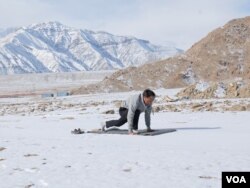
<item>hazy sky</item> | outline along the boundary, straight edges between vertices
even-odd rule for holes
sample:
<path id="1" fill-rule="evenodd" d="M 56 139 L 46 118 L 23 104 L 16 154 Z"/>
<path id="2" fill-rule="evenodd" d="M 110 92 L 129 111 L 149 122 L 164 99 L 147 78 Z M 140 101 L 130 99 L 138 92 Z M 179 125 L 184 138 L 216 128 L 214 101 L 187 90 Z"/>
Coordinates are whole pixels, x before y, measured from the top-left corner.
<path id="1" fill-rule="evenodd" d="M 58 21 L 66 25 L 83 29 L 88 29 L 96 31 L 101 30 L 120 35 L 132 35 L 142 39 L 146 39 L 156 44 L 165 44 L 170 41 L 179 48 L 186 49 L 217 27 L 224 25 L 229 20 L 250 15 L 250 0 L 159 0 L 91 0 L 87 1 L 83 0 L 0 0 L 0 28 L 5 28 L 15 26 L 25 26 L 33 23 L 49 21 Z"/>

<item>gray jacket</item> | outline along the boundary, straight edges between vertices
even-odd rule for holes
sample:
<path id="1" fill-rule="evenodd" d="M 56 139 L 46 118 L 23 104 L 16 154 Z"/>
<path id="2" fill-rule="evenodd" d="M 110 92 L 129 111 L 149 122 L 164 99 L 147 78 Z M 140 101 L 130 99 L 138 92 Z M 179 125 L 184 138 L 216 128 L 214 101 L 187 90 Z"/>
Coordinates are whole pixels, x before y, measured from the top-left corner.
<path id="1" fill-rule="evenodd" d="M 128 110 L 127 118 L 128 122 L 128 127 L 129 131 L 132 131 L 134 115 L 136 110 L 140 110 L 140 112 L 145 112 L 145 123 L 148 129 L 149 128 L 150 128 L 151 119 L 150 114 L 151 116 L 152 106 L 153 105 L 147 106 L 145 105 L 143 99 L 143 95 L 141 94 L 138 94 L 130 96 L 127 100 L 122 103 L 122 107 L 127 108 Z"/>

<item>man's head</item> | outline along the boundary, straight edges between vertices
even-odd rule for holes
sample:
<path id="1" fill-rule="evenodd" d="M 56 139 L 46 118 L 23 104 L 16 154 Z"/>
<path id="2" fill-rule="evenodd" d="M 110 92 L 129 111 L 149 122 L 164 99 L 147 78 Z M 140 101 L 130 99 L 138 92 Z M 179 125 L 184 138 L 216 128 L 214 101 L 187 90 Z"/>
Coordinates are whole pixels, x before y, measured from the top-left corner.
<path id="1" fill-rule="evenodd" d="M 143 100 L 145 104 L 145 105 L 149 106 L 150 104 L 151 106 L 155 98 L 155 94 L 152 90 L 148 89 L 145 89 L 147 90 L 144 90 L 143 95 Z"/>

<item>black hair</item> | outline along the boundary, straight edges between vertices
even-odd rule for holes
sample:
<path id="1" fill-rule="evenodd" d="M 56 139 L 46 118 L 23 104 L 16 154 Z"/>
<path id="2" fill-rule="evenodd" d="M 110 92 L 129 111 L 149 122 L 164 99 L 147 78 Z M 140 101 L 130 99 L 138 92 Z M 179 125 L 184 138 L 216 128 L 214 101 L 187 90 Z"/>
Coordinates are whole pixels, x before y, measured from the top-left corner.
<path id="1" fill-rule="evenodd" d="M 144 89 L 143 96 L 143 97 L 147 97 L 147 98 L 152 96 L 153 97 L 155 98 L 155 94 L 152 90 L 148 89 L 146 89 L 145 91 Z"/>

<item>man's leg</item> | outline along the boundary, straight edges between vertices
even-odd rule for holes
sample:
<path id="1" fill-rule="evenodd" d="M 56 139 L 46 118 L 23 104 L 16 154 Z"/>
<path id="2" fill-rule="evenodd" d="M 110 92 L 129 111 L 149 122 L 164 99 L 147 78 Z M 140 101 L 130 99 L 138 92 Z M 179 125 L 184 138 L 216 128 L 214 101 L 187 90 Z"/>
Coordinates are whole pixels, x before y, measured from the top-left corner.
<path id="1" fill-rule="evenodd" d="M 113 126 L 118 127 L 119 127 L 126 123 L 127 122 L 127 118 L 128 110 L 127 108 L 122 108 L 122 106 L 119 110 L 119 113 L 121 117 L 119 118 L 121 119 L 115 120 L 106 121 L 106 128 L 113 127 Z"/>
<path id="2" fill-rule="evenodd" d="M 140 114 L 141 113 L 140 110 L 136 110 L 135 113 L 133 121 L 133 130 L 138 130 L 138 125 Z"/>

